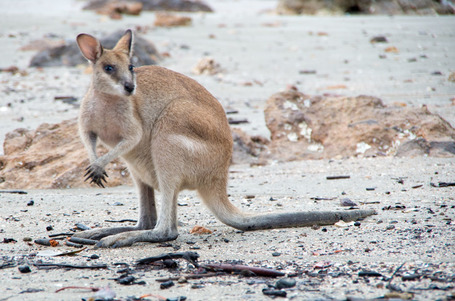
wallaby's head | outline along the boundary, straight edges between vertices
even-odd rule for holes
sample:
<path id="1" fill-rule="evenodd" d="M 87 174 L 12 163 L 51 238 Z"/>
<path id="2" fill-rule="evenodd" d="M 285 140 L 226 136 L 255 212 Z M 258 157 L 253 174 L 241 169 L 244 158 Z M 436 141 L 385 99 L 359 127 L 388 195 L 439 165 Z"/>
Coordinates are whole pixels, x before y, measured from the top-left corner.
<path id="1" fill-rule="evenodd" d="M 132 55 L 133 39 L 133 35 L 131 30 L 127 30 L 125 34 L 120 39 L 112 50 L 104 49 L 98 40 L 92 36 L 87 34 L 79 34 L 77 37 L 77 43 L 84 57 L 92 63 L 93 69 L 93 85 L 94 89 L 104 93 L 125 95 L 128 96 L 135 92 L 135 81 L 134 68 L 130 61 Z"/>

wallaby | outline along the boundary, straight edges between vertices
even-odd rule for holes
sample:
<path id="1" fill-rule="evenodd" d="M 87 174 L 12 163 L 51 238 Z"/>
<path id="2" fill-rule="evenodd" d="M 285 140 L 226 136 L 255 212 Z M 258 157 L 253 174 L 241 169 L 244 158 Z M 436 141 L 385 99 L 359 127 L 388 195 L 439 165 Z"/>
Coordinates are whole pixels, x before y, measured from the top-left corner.
<path id="1" fill-rule="evenodd" d="M 90 87 L 81 104 L 79 119 L 80 136 L 89 154 L 90 164 L 85 175 L 91 182 L 103 187 L 107 176 L 104 167 L 115 158 L 122 157 L 131 173 L 139 195 L 139 218 L 136 226 L 95 229 L 78 233 L 74 236 L 99 240 L 97 247 L 118 247 L 129 246 L 137 242 L 159 242 L 177 239 L 177 199 L 179 192 L 185 189 L 197 190 L 207 207 L 225 224 L 244 231 L 264 229 L 334 224 L 340 220 L 351 221 L 374 214 L 374 210 L 354 210 L 348 211 L 276 213 L 257 215 L 242 212 L 229 201 L 227 193 L 228 169 L 230 165 L 233 145 L 230 129 L 223 107 L 205 88 L 190 78 L 162 67 L 154 66 L 133 67 L 130 61 L 133 47 L 133 33 L 128 29 L 112 50 L 104 49 L 97 39 L 87 34 L 77 35 L 77 42 L 84 57 L 92 63 L 93 75 Z M 110 151 L 99 158 L 95 152 L 98 138 Z M 162 196 L 158 216 L 155 204 L 154 190 L 160 191 Z"/>

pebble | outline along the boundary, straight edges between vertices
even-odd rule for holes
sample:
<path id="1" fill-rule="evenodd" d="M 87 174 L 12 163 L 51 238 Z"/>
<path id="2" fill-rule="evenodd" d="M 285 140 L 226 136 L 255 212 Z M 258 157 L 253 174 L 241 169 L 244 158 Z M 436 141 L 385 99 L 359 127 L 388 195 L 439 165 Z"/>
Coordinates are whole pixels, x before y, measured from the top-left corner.
<path id="1" fill-rule="evenodd" d="M 277 257 L 281 255 L 282 254 L 278 252 L 274 252 L 273 251 L 272 256 Z"/>
<path id="2" fill-rule="evenodd" d="M 263 294 L 269 296 L 275 296 L 282 297 L 286 297 L 287 295 L 286 291 L 270 289 L 266 288 L 262 290 Z"/>
<path id="3" fill-rule="evenodd" d="M 348 198 L 344 198 L 340 200 L 340 205 L 343 206 L 350 207 L 357 206 L 357 204 L 350 199 Z"/>
<path id="4" fill-rule="evenodd" d="M 132 283 L 136 278 L 134 276 L 130 275 L 123 277 L 117 280 L 119 281 L 116 281 L 120 284 L 124 285 L 128 285 Z"/>
<path id="5" fill-rule="evenodd" d="M 33 206 L 34 204 L 34 200 L 30 200 L 27 204 L 27 206 Z"/>
<path id="6" fill-rule="evenodd" d="M 160 289 L 167 289 L 175 285 L 176 284 L 172 281 L 167 281 L 160 284 Z"/>
<path id="7" fill-rule="evenodd" d="M 291 278 L 285 278 L 278 280 L 275 285 L 275 288 L 279 289 L 288 288 L 294 287 L 296 284 L 296 280 Z"/>
<path id="8" fill-rule="evenodd" d="M 354 223 L 354 226 L 360 227 L 361 223 L 357 221 Z"/>
<path id="9" fill-rule="evenodd" d="M 30 273 L 31 271 L 30 267 L 26 265 L 21 265 L 23 266 L 19 266 L 18 269 L 21 273 Z"/>
<path id="10" fill-rule="evenodd" d="M 53 230 L 53 226 L 51 225 L 50 225 L 46 227 L 47 232 L 48 231 L 52 231 Z"/>
<path id="11" fill-rule="evenodd" d="M 99 255 L 94 254 L 90 256 L 90 259 L 99 259 Z"/>

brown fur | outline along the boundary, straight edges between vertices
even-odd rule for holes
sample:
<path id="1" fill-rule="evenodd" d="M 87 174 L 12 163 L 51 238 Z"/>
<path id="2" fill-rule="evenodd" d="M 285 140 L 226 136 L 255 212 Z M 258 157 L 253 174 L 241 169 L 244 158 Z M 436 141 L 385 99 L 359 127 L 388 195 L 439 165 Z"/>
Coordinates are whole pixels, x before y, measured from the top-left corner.
<path id="1" fill-rule="evenodd" d="M 226 116 L 220 103 L 203 87 L 188 77 L 161 67 L 149 66 L 135 68 L 133 73 L 129 69 L 133 40 L 132 32 L 128 30 L 112 50 L 103 49 L 96 39 L 86 34 L 79 35 L 77 40 L 82 53 L 93 65 L 93 80 L 81 105 L 79 123 L 81 137 L 88 151 L 91 163 L 86 174 L 88 179 L 102 187 L 105 180 L 104 166 L 117 157 L 122 157 L 128 165 L 139 194 L 139 218 L 137 226 L 97 229 L 79 233 L 75 236 L 102 240 L 97 245 L 103 247 L 115 247 L 128 246 L 136 242 L 155 242 L 171 240 L 177 238 L 177 196 L 180 191 L 186 189 L 197 190 L 207 206 L 222 222 L 242 230 L 251 230 L 333 223 L 341 219 L 352 220 L 373 214 L 373 210 L 359 210 L 346 212 L 292 213 L 253 215 L 243 213 L 228 200 L 226 189 L 233 142 Z M 111 150 L 105 155 L 97 158 L 95 146 L 98 139 Z M 155 206 L 154 190 L 160 191 L 162 195 L 160 210 L 158 215 Z M 115 66 L 114 72 L 105 71 L 106 65 Z"/>

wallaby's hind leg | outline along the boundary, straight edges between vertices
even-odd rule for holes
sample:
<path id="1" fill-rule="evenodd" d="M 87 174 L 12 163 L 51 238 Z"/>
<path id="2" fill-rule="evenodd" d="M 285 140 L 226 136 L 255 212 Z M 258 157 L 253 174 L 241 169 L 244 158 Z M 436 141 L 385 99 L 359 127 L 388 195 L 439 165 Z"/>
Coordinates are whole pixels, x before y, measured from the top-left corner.
<path id="1" fill-rule="evenodd" d="M 136 226 L 124 227 L 117 227 L 96 229 L 80 232 L 73 235 L 76 237 L 85 238 L 99 240 L 105 237 L 125 232 L 138 230 L 142 230 L 153 229 L 156 223 L 156 210 L 154 192 L 153 188 L 144 183 L 137 178 L 133 176 L 137 187 L 139 198 L 139 218 Z"/>
<path id="2" fill-rule="evenodd" d="M 177 202 L 178 190 L 165 187 L 162 193 L 162 201 L 157 221 L 154 230 L 143 230 L 121 233 L 103 238 L 96 246 L 105 248 L 110 247 L 114 248 L 129 246 L 137 242 L 159 242 L 168 241 L 176 239 L 178 235 L 177 224 Z"/>

